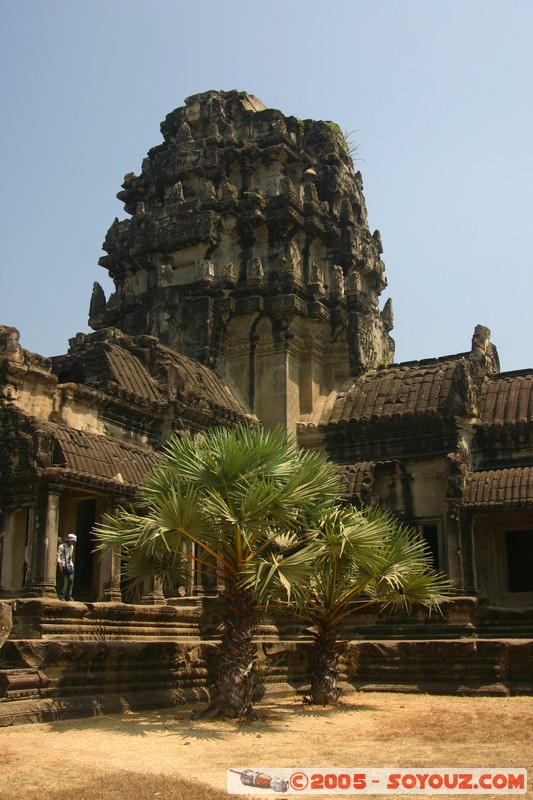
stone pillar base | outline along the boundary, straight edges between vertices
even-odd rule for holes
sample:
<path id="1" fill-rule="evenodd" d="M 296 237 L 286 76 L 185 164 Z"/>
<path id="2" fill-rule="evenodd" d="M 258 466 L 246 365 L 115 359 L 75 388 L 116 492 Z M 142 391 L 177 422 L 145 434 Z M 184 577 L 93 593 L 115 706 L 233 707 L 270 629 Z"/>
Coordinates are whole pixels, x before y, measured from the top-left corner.
<path id="1" fill-rule="evenodd" d="M 120 591 L 113 589 L 105 590 L 100 598 L 99 596 L 99 601 L 121 603 L 122 601 L 122 595 Z"/>
<path id="2" fill-rule="evenodd" d="M 166 605 L 167 601 L 163 594 L 153 592 L 143 594 L 141 601 L 141 605 Z"/>
<path id="3" fill-rule="evenodd" d="M 25 597 L 57 598 L 57 593 L 55 584 L 52 585 L 47 583 L 33 583 L 26 586 L 22 592 Z"/>

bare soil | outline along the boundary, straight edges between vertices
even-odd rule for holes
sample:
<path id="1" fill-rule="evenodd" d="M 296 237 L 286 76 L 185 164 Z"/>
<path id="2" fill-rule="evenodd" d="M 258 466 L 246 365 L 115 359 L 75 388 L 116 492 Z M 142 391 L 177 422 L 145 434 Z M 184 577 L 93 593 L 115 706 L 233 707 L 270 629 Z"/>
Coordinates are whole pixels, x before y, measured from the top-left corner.
<path id="1" fill-rule="evenodd" d="M 386 693 L 360 693 L 347 696 L 343 704 L 334 709 L 305 706 L 297 697 L 258 704 L 259 720 L 247 725 L 218 720 L 191 720 L 192 705 L 162 710 L 116 714 L 87 719 L 0 728 L 0 800 L 19 798 L 38 800 L 70 796 L 84 800 L 117 797 L 156 800 L 182 797 L 201 798 L 225 797 L 227 768 L 236 767 L 323 767 L 398 768 L 432 767 L 477 768 L 526 768 L 533 776 L 533 700 L 528 697 L 451 697 Z M 196 793 L 189 780 L 202 782 Z M 521 797 L 533 798 L 531 789 Z M 181 784 L 184 794 L 176 792 Z"/>

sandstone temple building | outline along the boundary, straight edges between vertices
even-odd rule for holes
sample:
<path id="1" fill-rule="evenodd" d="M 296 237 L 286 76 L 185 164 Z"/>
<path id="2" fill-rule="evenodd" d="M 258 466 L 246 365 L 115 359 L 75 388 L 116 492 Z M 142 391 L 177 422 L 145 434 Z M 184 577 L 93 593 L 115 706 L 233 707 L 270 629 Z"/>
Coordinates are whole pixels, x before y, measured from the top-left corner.
<path id="1" fill-rule="evenodd" d="M 355 504 L 380 504 L 419 530 L 430 546 L 435 564 L 452 578 L 459 597 L 430 637 L 477 636 L 485 640 L 514 639 L 523 644 L 533 637 L 533 369 L 503 373 L 488 328 L 477 324 L 464 352 L 395 364 L 392 303 L 381 299 L 387 285 L 379 231 L 369 231 L 361 173 L 355 172 L 345 137 L 335 123 L 289 118 L 242 91 L 212 91 L 190 97 L 161 123 L 163 142 L 148 152 L 138 175 L 129 172 L 118 195 L 128 217 L 111 223 L 100 262 L 115 284 L 110 298 L 95 282 L 88 320 L 94 333 L 73 336 L 67 353 L 49 359 L 21 348 L 17 329 L 0 325 L 0 597 L 11 602 L 14 618 L 3 678 L 6 694 L 23 691 L 9 672 L 9 657 L 27 665 L 20 641 L 34 642 L 30 651 L 73 638 L 90 646 L 107 639 L 113 619 L 115 639 L 160 642 L 163 630 L 199 633 L 198 599 L 214 589 L 195 580 L 166 592 L 154 581 L 133 602 L 122 594 L 119 554 L 95 555 L 91 528 L 103 515 L 132 500 L 168 437 L 256 418 L 269 428 L 282 423 L 303 447 L 324 449 L 346 477 L 347 495 Z M 72 530 L 78 534 L 75 604 L 55 601 L 55 569 L 57 540 Z M 383 620 L 373 615 L 354 635 L 367 639 L 430 636 L 427 620 Z M 45 697 L 42 676 L 26 688 L 34 696 Z M 528 683 L 518 673 L 506 683 Z"/>

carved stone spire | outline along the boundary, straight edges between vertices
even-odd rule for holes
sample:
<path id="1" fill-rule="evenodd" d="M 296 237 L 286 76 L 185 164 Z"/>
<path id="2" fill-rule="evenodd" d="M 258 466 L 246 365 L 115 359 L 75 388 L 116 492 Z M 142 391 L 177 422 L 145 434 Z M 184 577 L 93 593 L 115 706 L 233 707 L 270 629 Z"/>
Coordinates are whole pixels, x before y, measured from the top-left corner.
<path id="1" fill-rule="evenodd" d="M 140 175 L 128 173 L 119 196 L 132 218 L 113 223 L 104 242 L 105 255 L 100 262 L 112 276 L 117 290 L 103 307 L 100 294 L 91 303 L 90 325 L 97 329 L 111 325 L 129 334 L 155 334 L 166 345 L 207 364 L 215 365 L 267 423 L 292 423 L 332 387 L 354 374 L 393 360 L 392 313 L 379 313 L 379 297 L 386 285 L 380 235 L 368 229 L 360 174 L 355 174 L 342 132 L 332 123 L 308 120 L 303 122 L 266 107 L 248 93 L 211 91 L 188 98 L 184 106 L 170 113 L 161 126 L 164 142 L 147 153 Z M 172 264 L 170 275 L 161 275 L 161 265 Z M 228 263 L 235 267 L 229 280 Z"/>

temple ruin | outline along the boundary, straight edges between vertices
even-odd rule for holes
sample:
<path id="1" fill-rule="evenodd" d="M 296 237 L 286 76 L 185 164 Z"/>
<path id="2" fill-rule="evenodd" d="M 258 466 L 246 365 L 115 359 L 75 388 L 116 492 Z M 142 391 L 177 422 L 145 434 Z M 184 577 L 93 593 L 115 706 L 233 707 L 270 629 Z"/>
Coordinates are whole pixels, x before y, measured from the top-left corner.
<path id="1" fill-rule="evenodd" d="M 436 566 L 451 577 L 458 595 L 440 617 L 367 614 L 347 623 L 359 669 L 344 678 L 364 689 L 393 683 L 424 690 L 530 692 L 533 645 L 533 369 L 503 373 L 488 328 L 477 324 L 467 351 L 420 361 L 394 363 L 392 302 L 382 296 L 387 286 L 380 233 L 369 231 L 361 173 L 355 171 L 345 136 L 335 123 L 288 117 L 242 91 L 212 91 L 190 97 L 161 123 L 163 142 L 148 152 L 138 175 L 129 172 L 118 195 L 128 217 L 110 225 L 100 263 L 115 282 L 110 298 L 95 282 L 88 320 L 94 333 L 73 336 L 67 354 L 46 358 L 21 348 L 17 329 L 0 326 L 0 521 L 0 597 L 9 607 L 14 626 L 0 653 L 0 721 L 42 719 L 63 709 L 79 714 L 129 703 L 163 703 L 206 690 L 216 588 L 192 574 L 187 585 L 165 589 L 154 579 L 134 598 L 124 596 L 119 553 L 95 554 L 92 528 L 101 516 L 134 499 L 168 437 L 256 419 L 269 428 L 282 423 L 303 447 L 324 449 L 346 478 L 347 495 L 355 504 L 380 504 L 419 530 L 430 546 Z M 306 633 L 267 620 L 261 634 L 266 683 L 295 686 L 305 681 L 305 661 L 298 648 Z M 57 540 L 72 530 L 77 533 L 75 603 L 60 603 L 54 594 Z"/>

